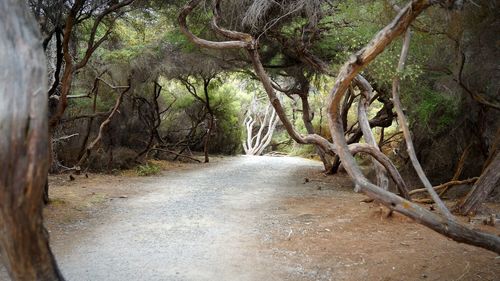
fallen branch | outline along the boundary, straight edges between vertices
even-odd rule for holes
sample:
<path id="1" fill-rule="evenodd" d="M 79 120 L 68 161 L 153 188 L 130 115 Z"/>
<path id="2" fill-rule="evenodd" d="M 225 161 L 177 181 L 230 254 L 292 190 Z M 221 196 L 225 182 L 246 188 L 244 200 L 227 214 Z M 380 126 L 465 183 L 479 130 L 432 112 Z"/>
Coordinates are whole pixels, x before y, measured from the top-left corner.
<path id="1" fill-rule="evenodd" d="M 164 152 L 176 155 L 178 157 L 182 157 L 187 158 L 194 161 L 201 163 L 201 160 L 195 158 L 187 155 L 181 154 L 171 150 L 159 148 L 153 148 L 149 151 L 157 151 Z"/>
<path id="2" fill-rule="evenodd" d="M 447 182 L 437 186 L 434 186 L 433 189 L 437 191 L 438 190 L 451 187 L 452 186 L 467 184 L 470 184 L 475 182 L 480 178 L 478 177 L 473 177 L 475 178 L 471 178 L 464 180 L 456 180 Z M 415 189 L 409 192 L 410 195 L 413 195 L 419 193 L 428 191 L 425 189 L 427 188 L 421 188 L 419 189 Z"/>

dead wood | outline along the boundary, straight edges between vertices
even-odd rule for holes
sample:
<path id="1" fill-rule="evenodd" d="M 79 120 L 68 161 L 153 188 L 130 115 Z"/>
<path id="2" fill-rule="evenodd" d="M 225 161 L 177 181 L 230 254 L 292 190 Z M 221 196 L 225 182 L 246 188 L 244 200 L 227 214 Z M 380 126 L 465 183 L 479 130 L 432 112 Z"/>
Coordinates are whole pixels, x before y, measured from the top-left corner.
<path id="1" fill-rule="evenodd" d="M 124 95 L 131 89 L 130 78 L 127 86 L 113 86 L 106 82 L 104 82 L 114 90 L 120 89 L 124 89 L 119 94 L 114 107 L 109 115 L 106 120 L 101 123 L 98 134 L 94 140 L 89 144 L 85 150 L 85 152 L 82 156 L 78 162 L 76 166 L 80 168 L 90 155 L 92 151 L 100 142 L 103 136 L 105 130 L 118 110 L 123 100 Z M 104 80 L 99 78 L 102 82 Z"/>
<path id="2" fill-rule="evenodd" d="M 367 195 L 379 201 L 388 207 L 405 215 L 430 228 L 459 242 L 463 242 L 485 248 L 500 253 L 500 238 L 493 235 L 469 229 L 453 220 L 431 213 L 418 205 L 405 200 L 370 183 L 361 172 L 350 152 L 344 137 L 344 131 L 340 114 L 340 104 L 345 93 L 351 82 L 358 73 L 379 54 L 398 36 L 405 32 L 412 21 L 423 11 L 430 6 L 430 2 L 414 0 L 409 3 L 402 9 L 391 23 L 384 28 L 361 50 L 354 55 L 341 69 L 328 99 L 329 105 L 329 110 L 328 114 L 330 130 L 335 141 L 335 146 L 347 172 Z"/>
<path id="3" fill-rule="evenodd" d="M 444 189 L 446 190 L 450 187 L 459 185 L 470 184 L 475 182 L 480 178 L 478 177 L 468 179 L 464 180 L 453 180 L 433 187 L 433 189 L 437 191 L 438 190 Z M 418 193 L 426 192 L 428 190 L 425 188 L 421 188 L 419 189 L 415 189 L 409 192 L 410 196 Z M 444 193 L 442 192 L 439 194 L 441 195 Z"/>
<path id="4" fill-rule="evenodd" d="M 366 143 L 380 150 L 378 145 L 372 132 L 369 122 L 367 112 L 372 95 L 372 89 L 369 83 L 365 78 L 359 75 L 354 79 L 355 84 L 357 85 L 361 92 L 360 99 L 358 105 L 358 114 L 359 126 L 363 134 Z M 377 181 L 377 185 L 384 189 L 384 190 L 388 190 L 389 182 L 384 167 L 379 163 L 375 160 L 373 160 L 373 165 L 376 172 Z"/>
<path id="5" fill-rule="evenodd" d="M 404 36 L 403 45 L 397 68 L 397 73 L 393 80 L 392 88 L 393 102 L 397 115 L 400 126 L 404 136 L 408 154 L 415 170 L 424 186 L 431 197 L 437 205 L 442 214 L 446 216 L 450 220 L 454 220 L 453 216 L 442 201 L 439 196 L 432 187 L 432 185 L 425 174 L 416 155 L 412 139 L 411 133 L 407 124 L 406 116 L 404 114 L 399 96 L 400 81 L 399 76 L 404 69 L 405 64 L 409 49 L 411 36 L 411 30 L 407 29 Z"/>
<path id="6" fill-rule="evenodd" d="M 201 163 L 201 161 L 200 160 L 193 157 L 170 150 L 161 148 L 153 148 L 149 151 L 153 151 L 154 150 L 168 153 L 176 155 L 177 157 L 181 157 L 185 158 Z"/>

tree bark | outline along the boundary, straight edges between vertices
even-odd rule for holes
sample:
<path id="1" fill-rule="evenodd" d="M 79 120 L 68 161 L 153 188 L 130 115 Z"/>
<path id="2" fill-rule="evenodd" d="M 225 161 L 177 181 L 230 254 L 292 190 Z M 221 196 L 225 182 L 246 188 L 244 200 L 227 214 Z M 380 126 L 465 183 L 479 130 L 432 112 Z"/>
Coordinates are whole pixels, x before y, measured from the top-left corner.
<path id="1" fill-rule="evenodd" d="M 49 166 L 47 112 L 47 71 L 38 28 L 23 1 L 6 0 L 0 2 L 0 67 L 2 71 L 0 78 L 0 135 L 0 203 L 0 251 L 2 259 L 12 280 L 16 281 L 41 280 L 63 280 L 49 246 L 48 233 L 44 228 L 42 214 L 43 206 L 42 197 Z"/>
<path id="2" fill-rule="evenodd" d="M 495 188 L 499 188 L 500 184 L 500 153 L 496 153 L 496 155 L 490 165 L 486 168 L 464 200 L 459 204 L 458 209 L 459 213 L 463 215 L 467 215 L 475 213 L 488 196 Z"/>

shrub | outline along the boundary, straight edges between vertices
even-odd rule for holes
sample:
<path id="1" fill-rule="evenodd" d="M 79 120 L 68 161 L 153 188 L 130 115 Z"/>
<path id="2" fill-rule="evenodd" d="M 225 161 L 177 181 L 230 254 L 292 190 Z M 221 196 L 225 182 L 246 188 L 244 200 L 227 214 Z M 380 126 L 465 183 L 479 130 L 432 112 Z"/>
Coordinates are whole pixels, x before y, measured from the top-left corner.
<path id="1" fill-rule="evenodd" d="M 161 170 L 161 167 L 157 164 L 149 162 L 148 163 L 141 165 L 137 166 L 136 171 L 138 176 L 149 176 L 159 174 Z"/>

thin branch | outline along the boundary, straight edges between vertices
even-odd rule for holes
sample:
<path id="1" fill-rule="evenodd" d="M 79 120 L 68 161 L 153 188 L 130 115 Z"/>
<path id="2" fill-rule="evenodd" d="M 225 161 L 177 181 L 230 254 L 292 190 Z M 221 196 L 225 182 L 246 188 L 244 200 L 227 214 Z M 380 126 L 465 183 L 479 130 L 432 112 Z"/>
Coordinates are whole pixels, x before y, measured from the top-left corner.
<path id="1" fill-rule="evenodd" d="M 75 133 L 70 135 L 60 137 L 58 138 L 52 139 L 53 142 L 59 142 L 67 140 L 76 136 L 79 136 L 79 133 Z"/>
<path id="2" fill-rule="evenodd" d="M 399 93 L 400 81 L 399 76 L 404 69 L 408 53 L 411 36 L 411 31 L 408 29 L 405 33 L 402 50 L 401 53 L 397 68 L 397 73 L 393 80 L 392 90 L 393 102 L 397 115 L 399 123 L 404 136 L 408 154 L 415 170 L 424 186 L 427 190 L 431 197 L 437 205 L 440 211 L 450 220 L 455 220 L 454 216 L 451 213 L 433 188 L 424 171 L 416 155 L 410 131 L 408 127 L 406 117 L 402 109 L 401 102 L 399 98 Z"/>
<path id="3" fill-rule="evenodd" d="M 361 92 L 360 99 L 358 105 L 358 114 L 359 126 L 361 130 L 366 143 L 380 150 L 378 146 L 370 126 L 368 118 L 367 112 L 371 98 L 372 93 L 372 89 L 368 81 L 362 76 L 358 75 L 353 82 L 357 85 Z M 377 185 L 384 189 L 384 190 L 388 190 L 389 182 L 386 174 L 383 167 L 377 161 L 373 161 L 374 168 L 376 172 L 377 180 Z M 408 190 L 401 190 L 405 193 L 405 197 L 408 198 Z"/>
<path id="4" fill-rule="evenodd" d="M 76 166 L 81 167 L 81 166 L 90 155 L 92 150 L 95 147 L 99 144 L 102 138 L 104 131 L 104 129 L 108 126 L 112 119 L 115 114 L 117 113 L 120 106 L 123 100 L 124 95 L 131 89 L 130 78 L 128 82 L 128 87 L 120 93 L 115 103 L 115 105 L 113 109 L 106 120 L 102 123 L 101 123 L 97 137 L 92 141 L 86 149 L 85 152 L 78 162 Z M 115 89 L 120 88 L 124 88 L 121 86 L 112 86 L 110 85 L 111 88 Z"/>
<path id="5" fill-rule="evenodd" d="M 464 180 L 453 180 L 446 183 L 441 184 L 433 187 L 433 189 L 437 191 L 437 190 L 446 189 L 452 186 L 460 185 L 469 184 L 476 182 L 479 178 L 480 177 L 475 177 L 473 178 L 472 178 Z M 425 192 L 428 190 L 425 188 L 422 188 L 418 189 L 411 190 L 409 194 L 412 195 L 419 193 Z"/>
<path id="6" fill-rule="evenodd" d="M 149 151 L 159 151 L 168 153 L 173 154 L 179 157 L 182 157 L 190 159 L 197 162 L 201 163 L 201 161 L 200 160 L 190 156 L 182 154 L 180 154 L 174 151 L 166 149 L 158 148 L 153 148 Z"/>

